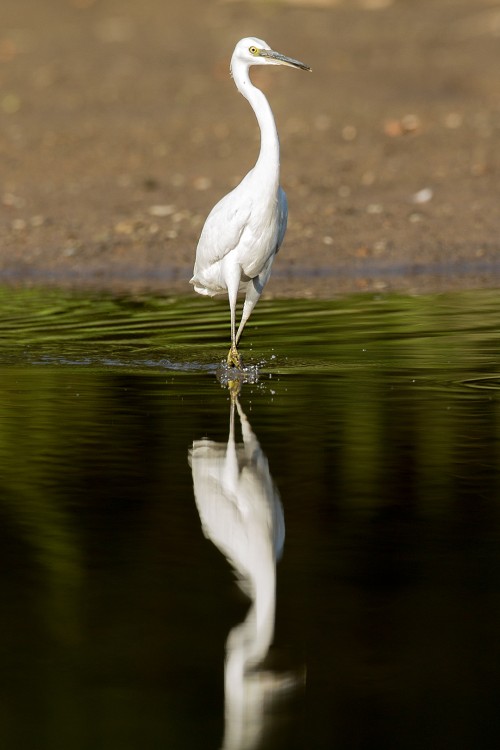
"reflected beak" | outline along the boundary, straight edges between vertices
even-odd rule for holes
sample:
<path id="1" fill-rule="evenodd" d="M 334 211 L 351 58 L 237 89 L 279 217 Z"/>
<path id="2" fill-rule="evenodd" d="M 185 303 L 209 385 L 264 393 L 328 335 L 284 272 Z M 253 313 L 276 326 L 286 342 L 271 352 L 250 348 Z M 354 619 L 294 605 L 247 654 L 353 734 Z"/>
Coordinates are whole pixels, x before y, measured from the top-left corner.
<path id="1" fill-rule="evenodd" d="M 275 64 L 286 65 L 292 67 L 297 68 L 311 72 L 312 69 L 307 65 L 297 60 L 283 55 L 275 51 L 266 49 L 260 49 L 259 52 L 260 56 L 264 57 L 269 59 L 270 63 Z"/>

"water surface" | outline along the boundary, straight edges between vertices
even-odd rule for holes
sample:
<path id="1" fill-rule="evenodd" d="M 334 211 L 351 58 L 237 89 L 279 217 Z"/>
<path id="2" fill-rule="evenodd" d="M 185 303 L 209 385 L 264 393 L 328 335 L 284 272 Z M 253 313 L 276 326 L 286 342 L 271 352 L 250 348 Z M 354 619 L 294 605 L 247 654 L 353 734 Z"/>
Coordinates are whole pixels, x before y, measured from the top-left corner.
<path id="1" fill-rule="evenodd" d="M 228 306 L 197 298 L 109 297 L 5 288 L 0 291 L 0 457 L 2 469 L 0 496 L 1 700 L 0 743 L 8 748 L 186 748 L 486 748 L 498 746 L 500 583 L 500 307 L 498 291 L 415 297 L 358 296 L 330 301 L 261 301 L 246 329 L 242 348 L 246 363 L 259 366 L 259 382 L 244 384 L 236 402 L 216 378 L 228 340 Z"/>

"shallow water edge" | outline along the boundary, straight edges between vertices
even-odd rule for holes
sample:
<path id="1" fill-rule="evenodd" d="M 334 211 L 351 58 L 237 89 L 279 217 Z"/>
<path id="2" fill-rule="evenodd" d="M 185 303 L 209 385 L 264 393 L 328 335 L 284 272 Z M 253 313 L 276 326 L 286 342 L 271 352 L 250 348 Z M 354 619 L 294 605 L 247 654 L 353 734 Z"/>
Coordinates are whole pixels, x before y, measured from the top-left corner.
<path id="1" fill-rule="evenodd" d="M 382 292 L 422 294 L 495 288 L 500 287 L 500 261 L 494 257 L 452 260 L 429 263 L 399 261 L 391 264 L 364 260 L 338 263 L 330 258 L 328 265 L 309 267 L 305 264 L 276 263 L 271 278 L 263 294 L 263 298 L 314 298 L 329 299 L 334 296 L 365 292 Z M 193 293 L 189 283 L 193 267 L 143 263 L 138 267 L 133 256 L 118 264 L 102 263 L 96 260 L 77 266 L 63 262 L 32 265 L 5 262 L 0 272 L 0 285 L 18 287 L 60 288 L 65 290 L 130 294 L 139 292 L 169 295 Z"/>
<path id="2" fill-rule="evenodd" d="M 230 337 L 228 305 L 191 296 L 111 295 L 0 289 L 0 417 L 1 683 L 5 720 L 0 723 L 0 745 L 11 748 L 105 748 L 172 747 L 187 750 L 252 747 L 256 750 L 389 747 L 412 750 L 426 746 L 497 747 L 500 735 L 497 706 L 500 610 L 500 307 L 497 291 L 418 296 L 367 294 L 332 300 L 261 300 L 246 330 L 241 352 L 259 374 L 255 382 L 243 384 L 237 399 L 216 376 Z"/>

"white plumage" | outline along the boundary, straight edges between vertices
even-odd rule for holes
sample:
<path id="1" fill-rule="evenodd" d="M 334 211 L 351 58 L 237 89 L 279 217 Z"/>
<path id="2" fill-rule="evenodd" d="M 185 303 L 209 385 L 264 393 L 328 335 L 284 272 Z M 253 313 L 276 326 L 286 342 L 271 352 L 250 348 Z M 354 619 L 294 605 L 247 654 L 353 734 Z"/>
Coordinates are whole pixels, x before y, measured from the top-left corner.
<path id="1" fill-rule="evenodd" d="M 227 360 L 229 365 L 241 367 L 241 358 L 236 348 L 243 329 L 269 278 L 274 257 L 282 243 L 286 230 L 288 213 L 286 196 L 279 184 L 279 140 L 272 111 L 264 94 L 250 82 L 249 69 L 252 65 L 286 65 L 307 70 L 311 69 L 302 63 L 272 50 L 264 41 L 252 37 L 239 40 L 231 58 L 231 73 L 237 87 L 253 108 L 261 131 L 261 144 L 259 156 L 255 165 L 236 188 L 218 202 L 207 218 L 198 243 L 192 283 L 198 293 L 211 296 L 227 292 L 231 311 L 231 346 Z M 236 332 L 236 303 L 239 290 L 246 292 L 241 321 Z"/>

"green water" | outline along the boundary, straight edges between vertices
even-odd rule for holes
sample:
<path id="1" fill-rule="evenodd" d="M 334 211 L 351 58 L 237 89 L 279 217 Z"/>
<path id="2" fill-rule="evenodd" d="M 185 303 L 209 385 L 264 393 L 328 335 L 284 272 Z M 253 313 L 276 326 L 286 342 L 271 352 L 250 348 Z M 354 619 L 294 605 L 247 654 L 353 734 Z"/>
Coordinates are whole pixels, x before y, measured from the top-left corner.
<path id="1" fill-rule="evenodd" d="M 329 301 L 261 301 L 245 331 L 242 348 L 245 363 L 259 367 L 259 382 L 243 384 L 234 418 L 240 484 L 231 485 L 246 524 L 229 527 L 234 539 L 240 531 L 269 567 L 256 576 L 258 591 L 276 576 L 275 595 L 266 626 L 252 626 L 250 599 L 234 582 L 243 542 L 230 554 L 220 473 L 213 456 L 229 456 L 231 398 L 216 376 L 228 344 L 228 306 L 199 298 L 109 297 L 34 290 L 1 289 L 0 294 L 0 593 L 1 599 L 0 746 L 11 748 L 121 748 L 350 748 L 496 748 L 500 739 L 498 659 L 500 618 L 500 304 L 498 291 L 429 296 L 357 296 Z M 234 645 L 244 631 L 246 644 L 260 644 L 262 658 L 229 682 L 225 658 L 240 653 Z M 211 440 L 212 459 L 203 467 L 195 501 L 189 454 L 203 437 Z M 241 421 L 251 431 L 244 454 Z M 204 488 L 214 485 L 211 497 L 203 499 Z"/>

